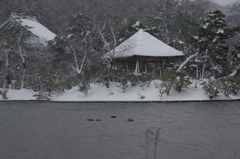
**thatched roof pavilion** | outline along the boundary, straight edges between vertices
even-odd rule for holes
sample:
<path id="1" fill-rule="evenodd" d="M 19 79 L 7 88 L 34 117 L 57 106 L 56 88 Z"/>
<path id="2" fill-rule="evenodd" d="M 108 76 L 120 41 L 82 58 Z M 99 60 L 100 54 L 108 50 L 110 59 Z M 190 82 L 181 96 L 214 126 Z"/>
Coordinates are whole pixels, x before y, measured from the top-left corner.
<path id="1" fill-rule="evenodd" d="M 184 54 L 183 53 L 164 43 L 158 39 L 141 29 L 133 35 L 128 39 L 115 48 L 115 50 L 110 53 L 107 53 L 105 57 L 110 57 L 116 60 L 124 60 L 122 61 L 129 59 L 136 59 L 136 64 L 135 73 L 138 74 L 139 72 L 139 60 L 144 61 L 167 61 L 168 56 L 169 57 L 184 56 Z"/>

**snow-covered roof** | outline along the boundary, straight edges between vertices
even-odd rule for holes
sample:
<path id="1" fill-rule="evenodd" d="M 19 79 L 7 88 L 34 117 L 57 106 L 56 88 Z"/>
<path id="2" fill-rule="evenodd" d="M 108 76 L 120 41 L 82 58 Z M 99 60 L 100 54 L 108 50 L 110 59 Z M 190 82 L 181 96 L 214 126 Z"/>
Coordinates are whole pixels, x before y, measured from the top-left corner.
<path id="1" fill-rule="evenodd" d="M 107 57 L 108 56 L 113 56 L 113 58 L 121 58 L 135 56 L 141 56 L 160 57 L 178 56 L 182 56 L 184 55 L 183 53 L 164 43 L 158 39 L 141 29 L 138 32 L 133 35 L 128 39 L 118 46 L 116 48 L 114 52 L 114 56 L 112 55 L 113 53 L 113 51 L 110 52 L 112 53 L 107 53 Z"/>
<path id="2" fill-rule="evenodd" d="M 23 26 L 27 26 L 30 28 L 27 28 L 31 33 L 42 40 L 46 41 L 53 40 L 55 38 L 56 34 L 55 34 L 38 22 L 35 18 L 36 17 L 24 16 L 19 16 L 14 13 L 12 13 L 10 19 L 4 24 L 0 26 L 3 27 L 9 22 L 13 21 L 13 20 Z"/>

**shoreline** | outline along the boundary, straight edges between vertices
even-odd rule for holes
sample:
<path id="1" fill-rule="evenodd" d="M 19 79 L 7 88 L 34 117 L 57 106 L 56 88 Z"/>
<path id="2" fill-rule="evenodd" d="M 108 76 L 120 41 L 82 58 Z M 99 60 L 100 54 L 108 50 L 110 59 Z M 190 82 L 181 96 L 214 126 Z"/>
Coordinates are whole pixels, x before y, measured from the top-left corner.
<path id="1" fill-rule="evenodd" d="M 114 101 L 82 101 L 59 101 L 43 100 L 0 100 L 0 103 L 11 102 L 37 102 L 60 103 L 178 103 L 195 102 L 233 102 L 240 101 L 240 99 L 219 99 L 217 100 L 175 100 L 169 101 L 165 100 L 161 101 L 162 100 L 156 101 L 157 100 L 149 101 L 145 100 L 133 101 L 120 101 L 122 100 Z"/>
<path id="2" fill-rule="evenodd" d="M 240 93 L 236 95 L 229 95 L 228 97 L 221 93 L 219 93 L 217 97 L 212 99 L 209 98 L 202 88 L 202 86 L 197 87 L 197 88 L 193 85 L 191 85 L 187 88 L 183 89 L 180 93 L 175 90 L 171 90 L 170 95 L 164 94 L 161 98 L 158 90 L 152 83 L 150 86 L 143 89 L 139 87 L 129 87 L 124 94 L 120 88 L 114 83 L 110 83 L 111 85 L 109 89 L 101 85 L 92 84 L 90 89 L 87 95 L 84 94 L 79 91 L 78 87 L 75 87 L 60 94 L 53 95 L 48 99 L 43 99 L 39 100 L 34 96 L 37 92 L 29 89 L 13 90 L 9 90 L 7 94 L 8 99 L 0 99 L 0 102 L 37 102 L 60 103 L 159 103 L 192 102 L 210 102 L 233 101 L 240 101 Z"/>

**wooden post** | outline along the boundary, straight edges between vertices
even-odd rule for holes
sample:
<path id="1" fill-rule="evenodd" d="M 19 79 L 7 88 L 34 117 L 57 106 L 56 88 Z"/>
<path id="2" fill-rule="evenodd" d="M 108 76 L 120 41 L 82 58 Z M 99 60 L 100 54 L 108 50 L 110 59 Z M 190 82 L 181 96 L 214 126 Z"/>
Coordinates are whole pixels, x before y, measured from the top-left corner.
<path id="1" fill-rule="evenodd" d="M 157 70 L 157 61 L 155 61 L 155 71 L 154 71 L 156 74 Z"/>
<path id="2" fill-rule="evenodd" d="M 137 57 L 136 63 L 135 74 L 139 74 L 139 61 Z"/>
<path id="3" fill-rule="evenodd" d="M 147 67 L 147 59 L 145 59 L 145 72 L 147 73 L 148 72 Z"/>
<path id="4" fill-rule="evenodd" d="M 128 64 L 127 60 L 125 63 L 126 71 L 127 72 L 129 72 Z"/>
<path id="5" fill-rule="evenodd" d="M 162 75 L 162 65 L 161 67 L 162 63 L 160 60 L 160 73 L 159 71 L 160 75 L 161 78 Z"/>

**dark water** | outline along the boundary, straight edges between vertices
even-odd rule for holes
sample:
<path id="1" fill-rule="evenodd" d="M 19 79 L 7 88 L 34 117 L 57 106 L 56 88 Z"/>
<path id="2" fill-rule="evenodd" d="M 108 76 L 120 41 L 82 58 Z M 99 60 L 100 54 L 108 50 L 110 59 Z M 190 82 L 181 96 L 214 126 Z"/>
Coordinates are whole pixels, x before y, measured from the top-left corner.
<path id="1" fill-rule="evenodd" d="M 0 103 L 0 159 L 146 159 L 146 139 L 145 134 L 148 128 L 155 127 L 154 132 L 157 128 L 161 128 L 159 139 L 157 146 L 157 158 L 163 159 L 240 159 L 240 151 L 238 156 L 234 155 L 234 151 L 240 150 L 240 102 L 217 102 L 187 103 L 107 103 L 95 104 L 77 103 L 39 103 L 25 102 L 19 103 L 14 102 L 10 103 Z M 148 148 L 149 159 L 153 157 L 154 144 L 152 143 Z M 103 121 L 87 121 L 88 118 L 99 119 Z M 132 118 L 134 122 L 127 122 L 127 118 Z M 118 118 L 111 118 L 111 115 L 116 115 Z"/>

